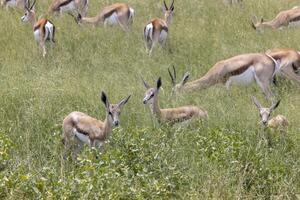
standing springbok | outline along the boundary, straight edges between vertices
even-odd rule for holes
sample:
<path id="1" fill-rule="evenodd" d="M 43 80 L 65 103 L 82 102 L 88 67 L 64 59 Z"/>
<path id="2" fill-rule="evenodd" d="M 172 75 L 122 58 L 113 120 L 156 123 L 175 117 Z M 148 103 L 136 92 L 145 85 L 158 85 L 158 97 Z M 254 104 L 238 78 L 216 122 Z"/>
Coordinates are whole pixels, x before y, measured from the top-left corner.
<path id="1" fill-rule="evenodd" d="M 32 24 L 34 33 L 34 37 L 35 39 L 39 44 L 42 49 L 43 53 L 43 57 L 45 57 L 46 53 L 45 41 L 49 40 L 54 43 L 55 43 L 54 36 L 55 38 L 55 28 L 54 24 L 47 19 L 45 18 L 41 18 L 40 20 L 36 21 L 36 18 L 35 13 L 33 8 L 36 2 L 35 0 L 31 6 L 30 5 L 30 3 L 28 0 L 28 4 L 30 7 L 25 7 L 26 8 L 25 15 L 20 19 L 24 22 L 29 22 Z"/>
<path id="2" fill-rule="evenodd" d="M 8 8 L 9 7 L 16 7 L 18 8 L 25 9 L 26 6 L 28 6 L 28 0 L 2 0 L 1 2 L 1 6 Z"/>
<path id="3" fill-rule="evenodd" d="M 89 116 L 87 114 L 80 112 L 72 112 L 68 115 L 67 115 L 63 121 L 63 142 L 65 146 L 66 152 L 70 148 L 71 142 L 75 142 L 77 145 L 77 147 L 73 153 L 73 158 L 76 158 L 81 149 L 83 144 L 87 144 L 93 147 L 101 147 L 112 131 L 113 127 L 118 126 L 119 124 L 119 118 L 121 111 L 123 107 L 128 101 L 131 96 L 130 95 L 122 100 L 117 104 L 110 104 L 106 94 L 103 91 L 101 95 L 101 100 L 104 104 L 106 109 L 106 117 L 104 122 Z"/>
<path id="4" fill-rule="evenodd" d="M 158 78 L 156 87 L 151 88 L 142 78 L 142 80 L 145 87 L 147 89 L 143 101 L 144 104 L 149 104 L 152 114 L 157 118 L 159 122 L 163 122 L 170 123 L 180 122 L 194 118 L 207 118 L 207 111 L 204 109 L 199 107 L 193 106 L 187 106 L 175 108 L 161 109 L 159 105 L 158 96 L 159 90 L 162 84 L 161 79 L 160 77 Z"/>
<path id="5" fill-rule="evenodd" d="M 266 53 L 276 60 L 280 65 L 278 69 L 276 74 L 281 74 L 292 80 L 293 80 L 300 84 L 300 53 L 292 49 L 289 49 L 277 48 L 275 49 L 271 49 L 266 51 Z"/>
<path id="6" fill-rule="evenodd" d="M 117 25 L 119 25 L 125 32 L 129 31 L 129 26 L 132 24 L 134 15 L 134 9 L 129 6 L 128 4 L 122 3 L 116 3 L 103 8 L 102 10 L 99 14 L 94 17 L 84 17 L 79 13 L 76 20 L 78 24 L 79 23 L 91 24 L 95 27 L 103 24 L 105 28 L 108 25 L 112 26 Z"/>
<path id="7" fill-rule="evenodd" d="M 70 12 L 75 11 L 79 13 L 83 16 L 86 16 L 88 8 L 88 0 L 54 0 L 50 6 L 48 12 L 50 14 L 57 13 Z"/>
<path id="8" fill-rule="evenodd" d="M 288 128 L 289 123 L 286 117 L 282 115 L 277 115 L 277 116 L 270 119 L 271 113 L 279 106 L 280 102 L 280 100 L 278 101 L 269 108 L 262 107 L 262 106 L 258 100 L 254 97 L 252 97 L 252 100 L 258 109 L 260 114 L 262 124 L 266 127 L 268 127 L 277 130 L 284 131 L 285 133 L 287 126 Z"/>
<path id="9" fill-rule="evenodd" d="M 182 83 L 176 84 L 173 88 L 174 93 L 181 91 L 186 91 L 201 90 L 210 87 L 219 83 L 225 84 L 227 89 L 229 90 L 230 84 L 234 83 L 238 85 L 248 85 L 255 81 L 259 86 L 261 88 L 267 99 L 269 99 L 273 96 L 272 92 L 270 88 L 270 84 L 273 79 L 275 72 L 279 65 L 272 57 L 265 54 L 255 53 L 250 54 L 244 54 L 240 55 L 218 62 L 201 78 L 194 81 L 183 84 Z"/>
<path id="10" fill-rule="evenodd" d="M 163 44 L 164 46 L 166 42 L 168 37 L 169 27 L 172 21 L 174 9 L 174 0 L 173 0 L 170 7 L 168 8 L 165 1 L 164 0 L 164 5 L 163 9 L 164 13 L 164 19 L 162 19 L 156 18 L 150 21 L 144 28 L 144 38 L 146 42 L 146 47 L 147 51 L 149 51 L 150 56 L 153 50 L 153 49 L 157 43 Z"/>
<path id="11" fill-rule="evenodd" d="M 262 30 L 267 28 L 274 29 L 280 28 L 285 26 L 292 27 L 299 26 L 300 24 L 300 7 L 295 7 L 289 10 L 281 11 L 273 20 L 266 22 L 262 19 L 259 21 L 256 16 L 253 16 L 252 19 L 252 27 L 257 30 L 262 31 Z"/>

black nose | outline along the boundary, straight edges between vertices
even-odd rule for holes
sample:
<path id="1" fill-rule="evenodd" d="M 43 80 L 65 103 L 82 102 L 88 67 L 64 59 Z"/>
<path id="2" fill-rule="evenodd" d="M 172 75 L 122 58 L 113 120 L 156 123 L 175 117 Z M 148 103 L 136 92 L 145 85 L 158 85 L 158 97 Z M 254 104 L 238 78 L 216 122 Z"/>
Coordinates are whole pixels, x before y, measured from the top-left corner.
<path id="1" fill-rule="evenodd" d="M 263 121 L 263 124 L 266 125 L 267 123 L 267 121 Z"/>
<path id="2" fill-rule="evenodd" d="M 114 124 L 114 126 L 118 126 L 119 125 L 119 121 L 115 121 Z"/>
<path id="3" fill-rule="evenodd" d="M 146 100 L 143 100 L 143 104 L 146 104 L 147 103 Z"/>

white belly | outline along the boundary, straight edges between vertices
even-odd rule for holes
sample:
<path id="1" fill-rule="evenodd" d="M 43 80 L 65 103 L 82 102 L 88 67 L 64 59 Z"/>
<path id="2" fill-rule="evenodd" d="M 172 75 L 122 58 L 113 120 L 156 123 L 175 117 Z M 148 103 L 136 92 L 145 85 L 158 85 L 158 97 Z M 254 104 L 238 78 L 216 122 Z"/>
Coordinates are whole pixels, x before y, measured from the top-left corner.
<path id="1" fill-rule="evenodd" d="M 17 6 L 17 1 L 16 0 L 13 0 L 6 2 L 6 5 L 10 7 L 14 7 Z M 6 0 L 4 0 L 4 1 L 5 1 Z"/>
<path id="2" fill-rule="evenodd" d="M 253 66 L 250 67 L 244 72 L 242 74 L 230 77 L 228 81 L 229 81 L 235 84 L 240 85 L 248 85 L 254 81 L 255 79 L 255 70 Z"/>
<path id="3" fill-rule="evenodd" d="M 40 30 L 38 29 L 34 31 L 34 37 L 37 42 L 41 41 L 40 40 L 40 35 L 41 37 Z"/>
<path id="4" fill-rule="evenodd" d="M 114 12 L 113 14 L 108 17 L 104 20 L 104 23 L 111 26 L 116 25 L 118 25 L 118 17 L 116 13 Z"/>
<path id="5" fill-rule="evenodd" d="M 88 136 L 79 132 L 76 130 L 74 130 L 74 133 L 77 139 L 86 144 L 90 145 L 90 140 Z"/>
<path id="6" fill-rule="evenodd" d="M 296 28 L 300 27 L 300 20 L 298 21 L 294 21 L 289 23 L 288 27 L 292 27 Z"/>
<path id="7" fill-rule="evenodd" d="M 160 34 L 159 41 L 160 43 L 161 41 L 161 43 L 166 41 L 168 34 L 168 32 L 164 30 L 162 30 Z"/>
<path id="8" fill-rule="evenodd" d="M 60 8 L 60 12 L 66 12 L 76 10 L 75 2 L 73 1 L 70 2 L 70 3 L 61 7 Z"/>

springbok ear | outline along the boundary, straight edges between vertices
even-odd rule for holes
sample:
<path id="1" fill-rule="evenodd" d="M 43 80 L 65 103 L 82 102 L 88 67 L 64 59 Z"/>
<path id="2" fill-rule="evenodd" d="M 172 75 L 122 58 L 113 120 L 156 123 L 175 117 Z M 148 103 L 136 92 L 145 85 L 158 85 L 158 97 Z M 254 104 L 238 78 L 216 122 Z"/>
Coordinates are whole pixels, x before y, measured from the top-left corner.
<path id="1" fill-rule="evenodd" d="M 109 107 L 109 102 L 106 94 L 104 94 L 106 93 L 102 91 L 101 95 L 101 99 L 104 104 L 107 110 Z"/>
<path id="2" fill-rule="evenodd" d="M 183 85 L 185 85 L 188 81 L 190 77 L 190 76 L 189 72 L 186 72 L 183 77 L 182 84 Z"/>
<path id="3" fill-rule="evenodd" d="M 252 96 L 252 100 L 254 104 L 255 104 L 258 109 L 261 109 L 262 107 L 260 103 L 256 98 L 257 97 Z"/>
<path id="4" fill-rule="evenodd" d="M 159 77 L 159 79 L 157 81 L 157 90 L 159 90 L 159 88 L 160 88 L 162 84 L 161 77 Z"/>
<path id="5" fill-rule="evenodd" d="M 272 111 L 276 109 L 279 105 L 281 100 L 278 100 L 277 103 L 273 104 L 270 109 Z"/>
<path id="6" fill-rule="evenodd" d="M 121 110 L 126 103 L 127 103 L 131 96 L 130 94 L 129 96 L 123 99 L 118 103 L 118 106 Z"/>
<path id="7" fill-rule="evenodd" d="M 149 89 L 150 87 L 148 83 L 142 78 L 144 77 L 141 77 L 143 84 L 146 89 Z"/>

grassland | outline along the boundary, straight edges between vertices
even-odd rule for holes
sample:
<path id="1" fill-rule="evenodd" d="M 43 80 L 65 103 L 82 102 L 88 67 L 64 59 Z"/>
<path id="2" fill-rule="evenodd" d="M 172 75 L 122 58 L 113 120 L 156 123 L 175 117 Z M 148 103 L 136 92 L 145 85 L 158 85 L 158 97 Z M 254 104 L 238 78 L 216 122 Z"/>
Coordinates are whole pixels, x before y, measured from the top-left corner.
<path id="1" fill-rule="evenodd" d="M 171 53 L 160 48 L 155 49 L 152 57 L 146 56 L 142 35 L 142 29 L 146 22 L 155 16 L 161 16 L 161 1 L 151 0 L 144 1 L 130 0 L 127 2 L 137 11 L 131 33 L 125 35 L 120 28 L 97 28 L 77 26 L 69 15 L 51 18 L 57 28 L 57 42 L 54 47 L 48 46 L 48 54 L 44 60 L 34 40 L 31 27 L 21 23 L 22 12 L 15 10 L 0 10 L 0 163 L 0 199 L 199 199 L 299 199 L 300 191 L 300 87 L 284 79 L 279 79 L 279 87 L 272 88 L 281 104 L 274 114 L 284 114 L 289 120 L 291 125 L 285 138 L 276 132 L 264 131 L 258 124 L 259 118 L 258 113 L 250 98 L 253 94 L 266 104 L 259 88 L 255 85 L 248 87 L 234 87 L 228 92 L 220 85 L 205 90 L 182 95 L 175 99 L 170 96 L 171 86 L 167 71 L 168 66 L 176 65 L 178 73 L 191 72 L 191 80 L 200 77 L 217 61 L 237 54 L 253 52 L 261 52 L 274 47 L 287 47 L 300 49 L 300 29 L 285 29 L 258 34 L 250 28 L 249 19 L 254 14 L 270 19 L 283 9 L 288 9 L 298 4 L 297 0 L 245 0 L 243 6 L 224 7 L 221 0 L 176 0 L 174 20 L 170 30 L 170 43 Z M 70 111 L 78 110 L 100 119 L 105 117 L 104 107 L 99 98 L 100 90 L 106 91 L 111 102 L 116 102 L 127 95 L 133 94 L 121 117 L 121 127 L 114 130 L 105 147 L 101 152 L 87 148 L 80 154 L 78 164 L 62 160 L 61 129 L 62 120 Z M 163 83 L 163 90 L 160 94 L 161 107 L 171 107 L 190 104 L 198 105 L 207 109 L 209 113 L 209 120 L 170 127 L 158 124 L 151 116 L 149 109 L 142 104 L 144 89 L 139 77 L 141 74 L 152 85 L 161 75 Z M 105 5 L 114 1 L 91 1 L 89 15 L 94 15 Z M 37 12 L 39 16 L 48 8 L 50 0 L 37 2 Z M 99 155 L 97 160 L 95 154 Z"/>

